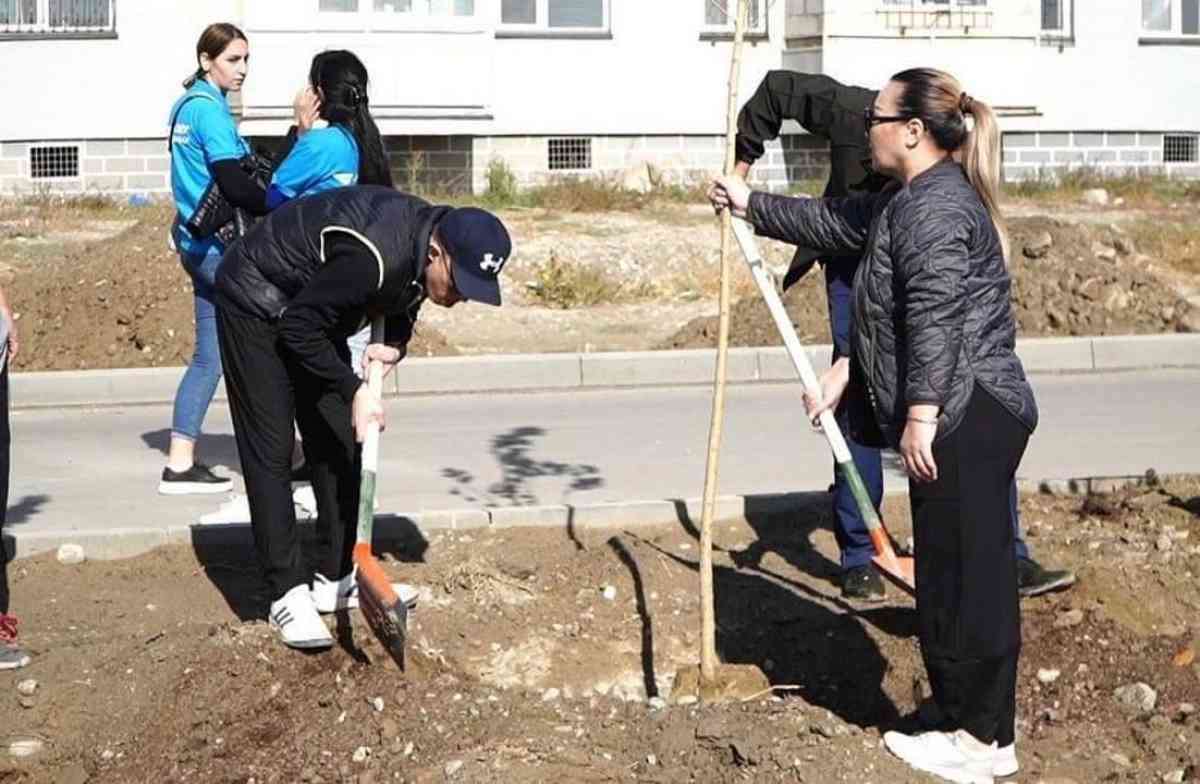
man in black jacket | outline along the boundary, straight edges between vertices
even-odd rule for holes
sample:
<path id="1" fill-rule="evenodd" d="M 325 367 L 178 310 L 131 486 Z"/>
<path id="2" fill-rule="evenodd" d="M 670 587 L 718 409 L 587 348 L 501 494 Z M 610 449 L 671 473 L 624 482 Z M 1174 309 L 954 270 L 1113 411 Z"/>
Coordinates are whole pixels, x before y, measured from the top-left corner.
<path id="1" fill-rule="evenodd" d="M 754 162 L 764 154 L 764 142 L 778 137 L 784 119 L 793 119 L 807 131 L 830 142 L 830 173 L 823 195 L 830 198 L 881 191 L 889 179 L 871 171 L 864 111 L 874 103 L 876 90 L 842 84 L 829 76 L 779 70 L 769 72 L 739 114 L 736 146 L 738 175 L 745 178 Z M 833 511 L 836 537 L 841 554 L 843 597 L 876 602 L 884 597 L 883 581 L 869 562 L 873 552 L 865 524 L 844 478 L 835 469 L 833 487 Z M 815 250 L 798 247 L 783 283 L 785 289 L 804 276 L 816 262 L 824 266 L 833 346 L 831 373 L 847 372 L 850 352 L 851 290 L 859 256 L 839 256 L 823 260 Z M 1032 557 L 1019 531 L 1015 484 L 1011 491 L 1020 595 L 1031 596 L 1072 585 L 1076 579 L 1071 571 L 1043 569 Z M 835 415 L 876 508 L 882 500 L 883 480 L 880 450 L 857 442 L 849 428 L 844 404 Z"/>
<path id="2" fill-rule="evenodd" d="M 346 338 L 376 317 L 386 317 L 385 342 L 369 345 L 363 363 L 380 360 L 389 371 L 403 358 L 419 309 L 426 298 L 446 308 L 466 299 L 500 305 L 499 275 L 511 253 L 511 238 L 498 218 L 481 209 L 440 207 L 388 188 L 367 186 L 333 190 L 283 205 L 227 250 L 217 279 L 219 335 L 234 429 L 246 485 L 256 549 L 271 590 L 270 622 L 289 647 L 328 648 L 334 641 L 317 613 L 357 605 L 351 559 L 359 500 L 359 442 L 371 421 L 384 425 L 384 409 L 350 367 Z M 302 566 L 290 485 L 294 421 L 299 425 L 318 509 L 319 574 L 306 573 Z"/>

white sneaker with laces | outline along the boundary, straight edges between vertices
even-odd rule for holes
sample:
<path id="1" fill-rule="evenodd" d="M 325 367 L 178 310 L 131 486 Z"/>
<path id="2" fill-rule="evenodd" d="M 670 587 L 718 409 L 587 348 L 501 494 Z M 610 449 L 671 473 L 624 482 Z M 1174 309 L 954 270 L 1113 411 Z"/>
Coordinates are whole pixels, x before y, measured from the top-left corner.
<path id="1" fill-rule="evenodd" d="M 331 580 L 319 573 L 315 573 L 311 590 L 313 601 L 319 613 L 328 614 L 344 609 L 349 610 L 358 608 L 359 604 L 358 590 L 355 568 L 346 576 L 338 580 Z M 392 587 L 398 597 L 407 607 L 409 611 L 415 610 L 418 602 L 419 592 L 417 588 L 405 583 L 392 583 Z"/>
<path id="2" fill-rule="evenodd" d="M 1006 746 L 997 748 L 993 763 L 993 775 L 996 777 L 1002 777 L 1011 776 L 1017 773 L 1019 769 L 1019 763 L 1015 749 L 1015 742 Z"/>
<path id="3" fill-rule="evenodd" d="M 970 747 L 970 742 L 959 734 L 934 731 L 911 735 L 890 731 L 884 734 L 884 742 L 889 751 L 913 767 L 958 784 L 994 784 L 993 770 L 997 760 L 995 743 L 978 750 Z"/>
<path id="4" fill-rule="evenodd" d="M 269 614 L 271 627 L 278 631 L 284 643 L 290 647 L 300 649 L 316 649 L 332 647 L 334 641 L 318 613 L 308 586 L 301 584 L 292 588 L 282 597 L 271 604 Z"/>

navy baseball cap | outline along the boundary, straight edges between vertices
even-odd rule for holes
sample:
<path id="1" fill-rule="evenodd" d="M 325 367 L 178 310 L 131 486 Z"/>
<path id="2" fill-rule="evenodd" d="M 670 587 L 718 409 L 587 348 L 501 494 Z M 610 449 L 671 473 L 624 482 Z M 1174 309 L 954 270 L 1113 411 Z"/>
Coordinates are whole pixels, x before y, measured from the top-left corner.
<path id="1" fill-rule="evenodd" d="M 497 217 L 485 210 L 473 207 L 451 209 L 437 225 L 437 235 L 451 256 L 455 288 L 465 299 L 497 306 L 502 304 L 498 276 L 511 255 L 512 245 L 508 231 Z"/>

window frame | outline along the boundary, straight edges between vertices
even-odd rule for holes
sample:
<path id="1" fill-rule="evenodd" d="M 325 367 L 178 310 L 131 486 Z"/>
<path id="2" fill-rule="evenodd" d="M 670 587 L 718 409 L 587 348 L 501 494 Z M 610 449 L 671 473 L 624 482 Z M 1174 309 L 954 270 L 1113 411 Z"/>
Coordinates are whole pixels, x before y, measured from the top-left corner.
<path id="1" fill-rule="evenodd" d="M 1200 45 L 1200 28 L 1194 33 L 1183 33 L 1183 8 L 1185 3 L 1196 3 L 1200 6 L 1200 0 L 1171 0 L 1170 25 L 1170 30 L 1150 30 L 1145 27 L 1145 19 L 1141 16 L 1139 7 L 1139 42 L 1144 43 L 1166 42 L 1171 43 L 1185 43 Z M 1199 17 L 1200 15 L 1200 8 L 1196 8 Z"/>
<path id="2" fill-rule="evenodd" d="M 1041 11 L 1039 23 L 1039 34 L 1042 39 L 1055 43 L 1074 40 L 1075 22 L 1075 0 L 1056 0 L 1059 5 L 1059 27 L 1046 27 L 1044 11 Z"/>
<path id="3" fill-rule="evenodd" d="M 898 7 L 909 8 L 917 8 L 927 6 L 943 7 L 947 9 L 952 8 L 967 8 L 986 9 L 990 7 L 991 0 L 879 0 L 880 4 L 887 9 Z"/>
<path id="4" fill-rule="evenodd" d="M 732 39 L 735 33 L 735 27 L 736 21 L 727 9 L 726 15 L 729 19 L 725 24 L 711 24 L 706 21 L 703 12 L 700 18 L 701 24 L 700 28 L 702 40 L 723 39 Z M 747 39 L 765 39 L 769 37 L 769 15 L 773 3 L 768 0 L 752 0 L 759 4 L 759 25 L 748 25 L 744 34 Z M 707 6 L 713 0 L 699 0 Z M 737 0 L 726 0 L 731 4 L 736 4 Z"/>
<path id="5" fill-rule="evenodd" d="M 598 0 L 601 4 L 602 24 L 596 27 L 573 26 L 569 27 L 550 27 L 549 22 L 549 0 L 534 0 L 535 10 L 535 23 L 503 23 L 502 18 L 502 2 L 496 3 L 496 38 L 590 38 L 607 39 L 611 38 L 612 21 L 611 16 L 612 0 Z"/>
<path id="6" fill-rule="evenodd" d="M 50 12 L 50 0 L 34 0 L 36 22 L 29 24 L 22 23 L 10 24 L 0 24 L 0 40 L 92 39 L 117 39 L 117 0 L 107 0 L 109 21 L 107 25 L 97 26 L 53 26 L 49 24 Z"/>
<path id="7" fill-rule="evenodd" d="M 482 7 L 488 0 L 474 0 L 474 12 L 470 15 L 430 14 L 430 0 L 410 0 L 413 10 L 405 12 L 396 11 L 391 12 L 374 9 L 376 0 L 356 0 L 358 8 L 353 11 L 320 10 L 319 0 L 314 0 L 309 10 L 316 25 L 322 30 L 339 31 L 372 31 L 457 30 L 478 28 L 482 20 Z"/>

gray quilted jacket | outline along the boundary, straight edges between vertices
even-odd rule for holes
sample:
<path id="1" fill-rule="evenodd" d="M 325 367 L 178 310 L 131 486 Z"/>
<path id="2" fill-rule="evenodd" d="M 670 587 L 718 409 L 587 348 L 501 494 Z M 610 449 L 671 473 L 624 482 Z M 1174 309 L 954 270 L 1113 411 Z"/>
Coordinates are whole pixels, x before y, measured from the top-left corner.
<path id="1" fill-rule="evenodd" d="M 866 392 L 884 438 L 893 445 L 898 444 L 910 404 L 924 403 L 940 405 L 938 440 L 959 426 L 974 385 L 978 383 L 1032 432 L 1038 417 L 1035 399 L 1015 350 L 1015 324 L 1010 301 L 1011 285 L 999 237 L 986 210 L 960 165 L 947 159 L 919 175 L 907 186 L 893 185 L 880 193 L 830 199 L 799 199 L 756 192 L 751 195 L 748 218 L 761 235 L 830 252 L 862 252 L 854 284 L 852 348 L 865 378 Z"/>

